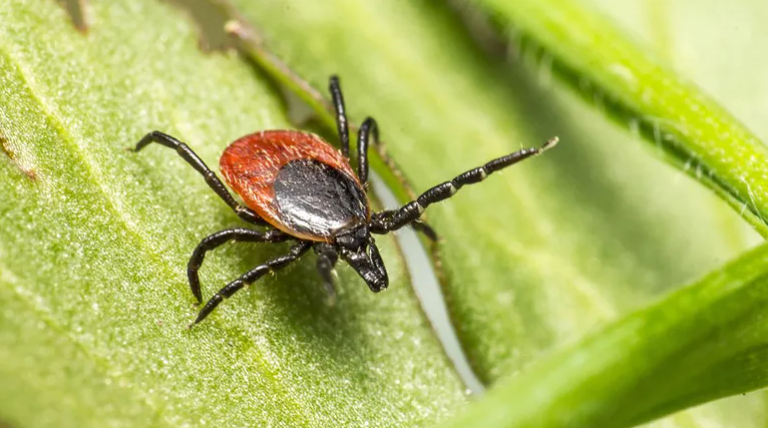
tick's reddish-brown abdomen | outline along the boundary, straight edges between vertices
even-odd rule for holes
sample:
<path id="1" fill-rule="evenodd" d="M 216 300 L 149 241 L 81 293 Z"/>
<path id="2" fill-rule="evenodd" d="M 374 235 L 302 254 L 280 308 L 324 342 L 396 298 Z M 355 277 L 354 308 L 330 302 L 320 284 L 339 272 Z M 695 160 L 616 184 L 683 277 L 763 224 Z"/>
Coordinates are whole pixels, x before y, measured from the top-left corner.
<path id="1" fill-rule="evenodd" d="M 247 135 L 237 140 L 225 149 L 220 159 L 220 169 L 228 185 L 240 196 L 247 206 L 253 210 L 266 221 L 280 230 L 303 239 L 318 241 L 330 241 L 329 237 L 303 234 L 293 229 L 282 219 L 275 200 L 274 183 L 281 168 L 292 161 L 304 159 L 317 161 L 327 165 L 347 175 L 362 189 L 359 180 L 346 159 L 339 151 L 314 134 L 287 130 L 269 130 Z"/>

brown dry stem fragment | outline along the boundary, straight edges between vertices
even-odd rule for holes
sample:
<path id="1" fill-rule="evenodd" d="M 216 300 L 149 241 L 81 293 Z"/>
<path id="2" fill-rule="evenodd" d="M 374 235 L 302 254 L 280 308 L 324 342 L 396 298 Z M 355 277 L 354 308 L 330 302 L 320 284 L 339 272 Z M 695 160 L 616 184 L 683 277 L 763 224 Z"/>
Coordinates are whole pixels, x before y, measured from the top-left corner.
<path id="1" fill-rule="evenodd" d="M 20 161 L 19 163 L 18 157 L 6 138 L 0 132 L 0 150 L 7 155 L 10 160 L 31 180 L 36 181 L 37 175 L 34 169 L 29 167 L 25 167 Z"/>
<path id="2" fill-rule="evenodd" d="M 231 19 L 225 5 L 220 5 L 217 1 L 203 0 L 163 0 L 181 11 L 195 27 L 198 32 L 198 45 L 201 50 L 207 53 L 222 51 L 227 51 L 235 47 L 232 39 L 223 29 L 225 22 Z"/>
<path id="3" fill-rule="evenodd" d="M 57 0 L 57 2 L 69 15 L 73 25 L 78 31 L 84 35 L 87 35 L 91 23 L 88 2 L 88 0 Z"/>
<path id="4" fill-rule="evenodd" d="M 323 111 L 332 115 L 334 106 L 319 91 L 293 71 L 286 63 L 266 49 L 263 36 L 252 26 L 233 12 L 235 19 L 229 20 L 224 27 L 227 34 L 235 37 L 238 42 L 237 47 L 262 68 L 272 75 L 276 77 L 293 92 L 297 94 L 305 102 L 317 111 Z"/>

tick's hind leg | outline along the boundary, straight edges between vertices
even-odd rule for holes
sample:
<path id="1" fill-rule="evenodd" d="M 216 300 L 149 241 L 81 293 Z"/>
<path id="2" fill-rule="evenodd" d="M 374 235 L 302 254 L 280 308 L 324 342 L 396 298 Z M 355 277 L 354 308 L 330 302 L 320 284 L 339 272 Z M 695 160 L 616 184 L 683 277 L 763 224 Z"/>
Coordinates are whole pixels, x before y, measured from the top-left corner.
<path id="1" fill-rule="evenodd" d="M 302 241 L 291 247 L 289 254 L 275 258 L 251 270 L 228 284 L 216 293 L 205 305 L 199 313 L 195 321 L 190 326 L 190 328 L 204 319 L 224 300 L 228 298 L 241 289 L 259 279 L 267 273 L 274 270 L 282 268 L 296 260 L 308 250 L 311 248 L 311 242 L 306 241 Z"/>
<path id="2" fill-rule="evenodd" d="M 317 269 L 323 282 L 323 286 L 326 293 L 326 302 L 329 306 L 335 304 L 336 298 L 336 292 L 333 279 L 333 270 L 338 260 L 338 253 L 331 245 L 324 243 L 319 243 L 314 245 L 314 250 L 317 255 Z"/>
<path id="3" fill-rule="evenodd" d="M 199 303 L 202 303 L 202 296 L 198 272 L 203 262 L 206 252 L 216 248 L 231 240 L 243 242 L 260 242 L 273 243 L 282 242 L 292 237 L 274 229 L 270 229 L 263 232 L 242 228 L 236 228 L 219 231 L 203 239 L 195 249 L 188 263 L 187 273 L 191 290 Z"/>
<path id="4" fill-rule="evenodd" d="M 158 131 L 154 131 L 145 135 L 137 144 L 134 151 L 138 152 L 151 143 L 154 142 L 175 150 L 182 158 L 204 177 L 206 182 L 209 186 L 240 218 L 251 223 L 259 225 L 268 225 L 265 221 L 254 212 L 248 208 L 237 203 L 217 176 L 186 144 L 164 133 Z"/>

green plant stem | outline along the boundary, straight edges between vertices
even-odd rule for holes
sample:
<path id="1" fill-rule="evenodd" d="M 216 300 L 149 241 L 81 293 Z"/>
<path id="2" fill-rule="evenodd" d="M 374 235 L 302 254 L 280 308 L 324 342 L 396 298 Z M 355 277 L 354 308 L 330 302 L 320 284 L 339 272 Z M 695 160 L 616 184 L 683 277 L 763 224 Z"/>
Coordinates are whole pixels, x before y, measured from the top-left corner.
<path id="1" fill-rule="evenodd" d="M 539 65 L 577 91 L 589 102 L 603 107 L 606 113 L 621 125 L 641 135 L 643 139 L 660 150 L 667 161 L 713 190 L 739 212 L 763 237 L 768 236 L 768 150 L 749 130 L 697 87 L 675 74 L 653 56 L 630 40 L 608 20 L 574 0 L 476 0 L 490 11 L 502 25 L 510 27 L 514 43 L 526 52 L 530 47 L 540 60 Z"/>
<path id="2" fill-rule="evenodd" d="M 335 108 L 326 96 L 296 73 L 284 62 L 270 51 L 264 44 L 263 36 L 240 15 L 234 6 L 225 0 L 212 0 L 210 4 L 232 20 L 225 26 L 225 30 L 238 39 L 241 52 L 265 71 L 273 78 L 287 89 L 296 95 L 312 109 L 321 125 L 329 132 L 334 133 L 337 129 Z M 393 159 L 387 155 L 382 141 L 376 141 L 369 151 L 369 159 L 371 168 L 375 170 L 400 202 L 404 202 L 415 199 L 416 195 L 402 172 Z M 350 121 L 349 125 L 351 145 L 358 136 L 358 125 Z"/>
<path id="3" fill-rule="evenodd" d="M 764 244 L 714 272 L 698 282 L 673 294 L 656 304 L 633 314 L 599 331 L 577 344 L 538 363 L 519 377 L 503 381 L 461 416 L 445 426 L 452 428 L 481 426 L 487 428 L 552 427 L 597 427 L 608 428 L 629 427 L 690 406 L 726 396 L 750 391 L 768 385 L 768 318 L 764 315 L 768 297 L 768 244 Z"/>

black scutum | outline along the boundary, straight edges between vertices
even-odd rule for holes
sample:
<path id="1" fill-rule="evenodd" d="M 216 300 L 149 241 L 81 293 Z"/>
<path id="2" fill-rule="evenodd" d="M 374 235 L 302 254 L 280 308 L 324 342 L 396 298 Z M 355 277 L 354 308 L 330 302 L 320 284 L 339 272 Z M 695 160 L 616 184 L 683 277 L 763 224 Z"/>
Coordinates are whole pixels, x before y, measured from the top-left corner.
<path id="1" fill-rule="evenodd" d="M 367 215 L 367 206 L 364 192 L 356 182 L 341 172 L 318 161 L 308 159 L 292 161 L 281 168 L 274 183 L 275 203 L 283 221 L 298 232 L 321 236 L 332 236 L 339 230 L 365 222 Z"/>

